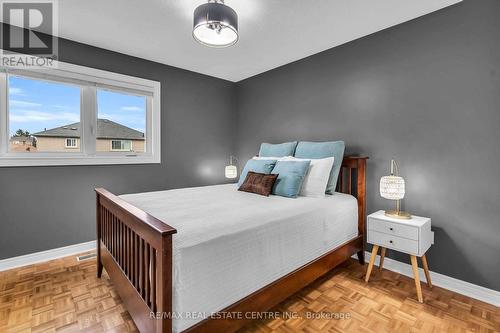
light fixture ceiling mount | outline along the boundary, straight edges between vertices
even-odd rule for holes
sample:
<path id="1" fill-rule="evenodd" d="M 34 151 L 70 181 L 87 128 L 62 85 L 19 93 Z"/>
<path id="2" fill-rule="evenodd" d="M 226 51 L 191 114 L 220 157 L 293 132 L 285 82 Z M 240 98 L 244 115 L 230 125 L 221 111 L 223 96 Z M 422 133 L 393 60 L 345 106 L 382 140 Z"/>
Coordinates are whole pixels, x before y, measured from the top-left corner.
<path id="1" fill-rule="evenodd" d="M 193 36 L 196 41 L 207 46 L 220 48 L 234 45 L 238 40 L 238 17 L 236 12 L 230 7 L 224 4 L 224 0 L 209 0 L 208 2 L 197 7 L 194 12 L 193 27 Z"/>

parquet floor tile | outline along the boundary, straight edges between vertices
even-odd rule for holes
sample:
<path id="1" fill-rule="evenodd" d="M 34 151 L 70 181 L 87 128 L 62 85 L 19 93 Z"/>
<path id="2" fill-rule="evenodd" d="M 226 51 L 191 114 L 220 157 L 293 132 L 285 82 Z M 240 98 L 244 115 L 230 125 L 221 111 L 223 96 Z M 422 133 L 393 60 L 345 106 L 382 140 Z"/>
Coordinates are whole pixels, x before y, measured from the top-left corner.
<path id="1" fill-rule="evenodd" d="M 298 332 L 311 333 L 326 332 L 330 333 L 433 332 L 455 332 L 500 333 L 500 308 L 435 286 L 431 291 L 423 284 L 424 304 L 417 303 L 413 279 L 386 270 L 374 272 L 369 284 L 364 283 L 365 267 L 351 260 L 286 300 L 272 310 L 274 317 L 254 321 L 238 333 L 287 333 Z M 97 279 L 95 259 L 79 262 L 73 256 L 40 264 L 32 265 L 0 273 L 0 333 L 87 332 L 91 333 L 138 332 L 105 272 L 102 279 Z"/>

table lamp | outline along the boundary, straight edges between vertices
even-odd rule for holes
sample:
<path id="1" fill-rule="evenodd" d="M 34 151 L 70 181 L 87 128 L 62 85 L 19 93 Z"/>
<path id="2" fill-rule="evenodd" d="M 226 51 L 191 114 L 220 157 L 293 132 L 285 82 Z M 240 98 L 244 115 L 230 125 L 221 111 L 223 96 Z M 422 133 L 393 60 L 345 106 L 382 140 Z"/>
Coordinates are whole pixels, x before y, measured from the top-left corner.
<path id="1" fill-rule="evenodd" d="M 237 166 L 233 164 L 233 159 L 237 159 L 232 156 L 230 156 L 230 164 L 225 167 L 225 177 L 229 179 L 232 179 L 237 178 L 238 173 Z"/>
<path id="2" fill-rule="evenodd" d="M 396 201 L 396 210 L 386 210 L 385 213 L 386 216 L 399 219 L 411 219 L 411 214 L 400 210 L 401 207 L 400 202 L 404 198 L 405 192 L 405 182 L 403 178 L 399 176 L 399 169 L 397 164 L 395 160 L 391 160 L 391 172 L 389 176 L 383 176 L 380 180 L 380 194 L 383 198 Z"/>

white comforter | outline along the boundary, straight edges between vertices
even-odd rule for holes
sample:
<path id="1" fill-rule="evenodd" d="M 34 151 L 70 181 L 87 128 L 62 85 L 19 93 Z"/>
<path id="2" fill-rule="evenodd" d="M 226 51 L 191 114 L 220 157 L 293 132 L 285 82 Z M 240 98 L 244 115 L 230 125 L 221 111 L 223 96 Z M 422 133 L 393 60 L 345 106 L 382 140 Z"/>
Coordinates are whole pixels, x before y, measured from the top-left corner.
<path id="1" fill-rule="evenodd" d="M 236 185 L 230 184 L 125 195 L 120 197 L 177 229 L 178 233 L 173 236 L 174 287 L 173 300 L 173 310 L 179 318 L 173 320 L 174 332 L 179 332 L 202 320 L 201 312 L 207 315 L 220 310 L 327 252 L 357 235 L 357 203 L 354 197 L 338 193 L 324 198 L 301 197 L 293 199 L 276 196 L 267 197 L 238 191 Z"/>

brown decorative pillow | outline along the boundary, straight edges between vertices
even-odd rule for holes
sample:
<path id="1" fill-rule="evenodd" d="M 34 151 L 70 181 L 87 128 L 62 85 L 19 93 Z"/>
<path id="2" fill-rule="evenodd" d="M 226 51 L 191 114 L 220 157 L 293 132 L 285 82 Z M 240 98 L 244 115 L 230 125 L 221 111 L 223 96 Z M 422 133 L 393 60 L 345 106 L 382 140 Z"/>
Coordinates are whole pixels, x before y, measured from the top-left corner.
<path id="1" fill-rule="evenodd" d="M 257 194 L 267 196 L 271 195 L 272 189 L 278 177 L 278 174 L 266 174 L 249 171 L 244 181 L 238 190 Z"/>

